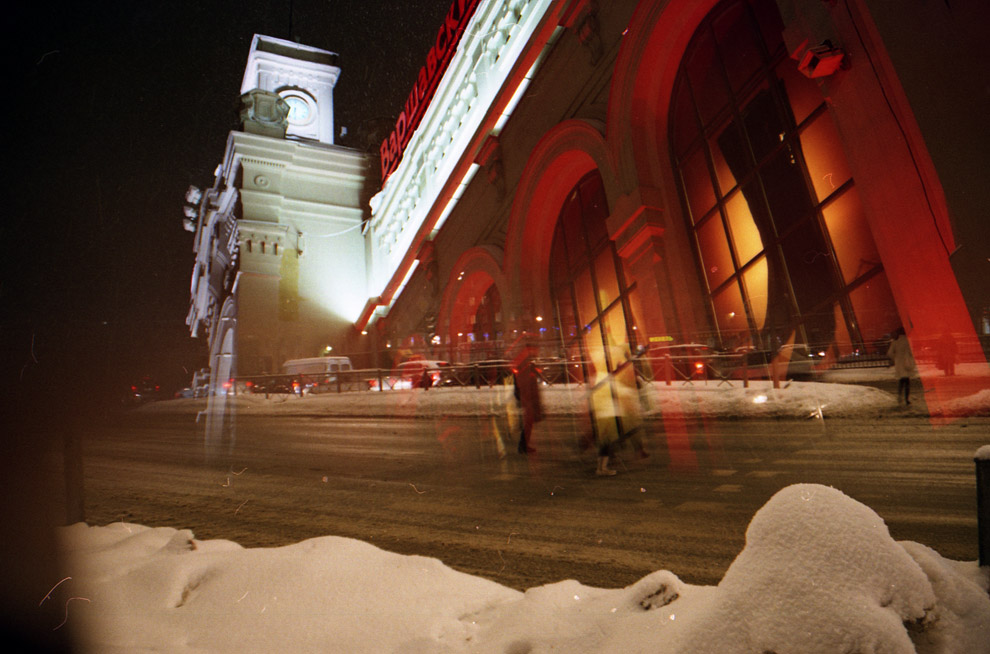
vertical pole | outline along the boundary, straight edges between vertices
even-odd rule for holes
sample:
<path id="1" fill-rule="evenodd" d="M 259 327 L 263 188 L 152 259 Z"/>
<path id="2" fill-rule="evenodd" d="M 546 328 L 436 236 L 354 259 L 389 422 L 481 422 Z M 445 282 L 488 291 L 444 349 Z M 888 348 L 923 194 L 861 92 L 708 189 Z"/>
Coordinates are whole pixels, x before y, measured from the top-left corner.
<path id="1" fill-rule="evenodd" d="M 976 466 L 977 514 L 979 566 L 990 566 L 990 446 L 982 446 L 974 459 Z"/>
<path id="2" fill-rule="evenodd" d="M 672 362 L 669 354 L 664 357 L 664 366 L 665 382 L 668 387 L 672 384 Z"/>

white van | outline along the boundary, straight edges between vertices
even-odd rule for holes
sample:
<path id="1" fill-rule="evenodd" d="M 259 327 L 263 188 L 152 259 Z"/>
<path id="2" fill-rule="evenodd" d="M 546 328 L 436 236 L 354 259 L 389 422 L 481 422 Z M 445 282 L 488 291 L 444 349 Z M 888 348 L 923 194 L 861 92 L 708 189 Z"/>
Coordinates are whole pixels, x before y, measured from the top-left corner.
<path id="1" fill-rule="evenodd" d="M 288 360 L 281 365 L 283 374 L 292 376 L 294 391 L 298 393 L 309 392 L 322 392 L 334 390 L 337 383 L 338 373 L 353 371 L 352 363 L 349 358 L 344 356 L 329 356 L 327 357 L 313 357 Z"/>

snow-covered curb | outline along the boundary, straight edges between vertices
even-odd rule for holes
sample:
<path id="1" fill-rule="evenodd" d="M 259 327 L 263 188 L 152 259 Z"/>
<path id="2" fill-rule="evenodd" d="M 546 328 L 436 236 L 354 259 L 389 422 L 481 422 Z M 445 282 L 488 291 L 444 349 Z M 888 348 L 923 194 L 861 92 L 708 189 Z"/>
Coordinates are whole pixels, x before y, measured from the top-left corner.
<path id="1" fill-rule="evenodd" d="M 861 653 L 976 654 L 990 653 L 990 605 L 987 568 L 946 560 L 922 544 L 893 541 L 883 521 L 870 509 L 828 486 L 801 484 L 780 490 L 754 517 L 746 533 L 746 545 L 717 587 L 686 585 L 669 571 L 660 570 L 623 589 L 599 589 L 566 580 L 520 592 L 452 570 L 433 558 L 392 554 L 362 542 L 338 537 L 315 538 L 286 547 L 247 549 L 228 541 L 197 541 L 189 531 L 119 523 L 97 528 L 79 524 L 60 530 L 69 575 L 45 599 L 65 604 L 69 628 L 94 652 L 313 652 L 425 654 L 554 652 L 645 654 Z"/>
<path id="2" fill-rule="evenodd" d="M 746 388 L 736 380 L 732 383 L 702 382 L 667 385 L 660 383 L 649 384 L 641 392 L 641 403 L 646 413 L 654 416 L 675 415 L 734 418 L 824 418 L 927 415 L 919 403 L 900 409 L 894 395 L 870 386 L 817 382 L 786 382 L 776 390 L 768 381 L 754 381 Z M 416 417 L 498 415 L 514 404 L 511 388 L 438 388 L 427 391 L 419 390 L 331 393 L 302 397 L 283 395 L 242 394 L 225 398 L 236 411 L 245 415 L 281 415 L 391 417 Z M 542 397 L 548 415 L 578 415 L 587 413 L 587 389 L 581 385 L 544 387 Z M 990 390 L 944 404 L 941 415 L 990 416 Z M 180 399 L 147 404 L 139 410 L 156 413 L 195 413 L 206 409 L 206 399 Z"/>

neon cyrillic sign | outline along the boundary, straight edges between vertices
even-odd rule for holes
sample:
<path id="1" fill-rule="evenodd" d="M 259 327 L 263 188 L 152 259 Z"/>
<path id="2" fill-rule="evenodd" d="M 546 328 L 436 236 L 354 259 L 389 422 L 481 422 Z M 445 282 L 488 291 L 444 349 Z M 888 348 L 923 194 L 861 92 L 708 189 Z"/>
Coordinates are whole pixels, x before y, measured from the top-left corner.
<path id="1" fill-rule="evenodd" d="M 427 56 L 426 62 L 420 70 L 415 85 L 411 91 L 391 133 L 382 143 L 380 147 L 382 180 L 383 183 L 396 168 L 401 160 L 403 152 L 413 133 L 418 126 L 451 60 L 465 28 L 480 0 L 454 0 Z"/>

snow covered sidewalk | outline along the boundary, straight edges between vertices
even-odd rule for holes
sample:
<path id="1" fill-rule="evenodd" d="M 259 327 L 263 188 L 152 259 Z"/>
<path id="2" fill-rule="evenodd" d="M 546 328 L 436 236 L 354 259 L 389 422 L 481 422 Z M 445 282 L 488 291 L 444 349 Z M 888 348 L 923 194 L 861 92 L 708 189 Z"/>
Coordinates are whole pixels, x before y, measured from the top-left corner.
<path id="1" fill-rule="evenodd" d="M 894 395 L 874 387 L 852 383 L 802 382 L 784 382 L 775 390 L 769 381 L 752 381 L 746 389 L 739 380 L 728 383 L 695 381 L 668 386 L 661 382 L 650 384 L 641 391 L 642 404 L 649 415 L 675 415 L 733 418 L 806 418 L 873 417 L 884 415 L 927 416 L 928 412 L 923 402 L 916 402 L 910 408 L 899 409 Z M 514 403 L 511 387 L 473 388 L 453 387 L 424 390 L 405 390 L 382 392 L 363 391 L 299 396 L 283 395 L 242 394 L 225 398 L 238 412 L 247 415 L 324 415 L 382 417 L 413 417 L 493 415 L 506 411 L 506 406 Z M 579 385 L 544 387 L 542 396 L 546 411 L 550 416 L 587 413 L 587 388 Z M 990 389 L 940 403 L 940 416 L 990 416 Z M 140 410 L 152 412 L 193 412 L 206 408 L 206 399 L 178 399 L 148 404 Z"/>
<path id="2" fill-rule="evenodd" d="M 521 592 L 452 570 L 436 559 L 388 553 L 364 542 L 336 537 L 315 538 L 286 547 L 247 549 L 228 541 L 197 541 L 189 531 L 118 523 L 99 528 L 79 524 L 61 529 L 60 535 L 68 560 L 66 577 L 44 600 L 66 605 L 66 622 L 57 628 L 71 629 L 87 651 L 104 653 L 145 652 L 205 653 L 286 652 L 433 654 L 479 653 L 752 654 L 985 654 L 990 652 L 990 605 L 987 568 L 947 560 L 922 544 L 892 541 L 885 524 L 872 510 L 829 487 L 805 484 L 784 488 L 756 513 L 746 533 L 746 545 L 717 586 L 690 586 L 662 569 L 623 589 L 599 589 L 569 579 Z"/>

